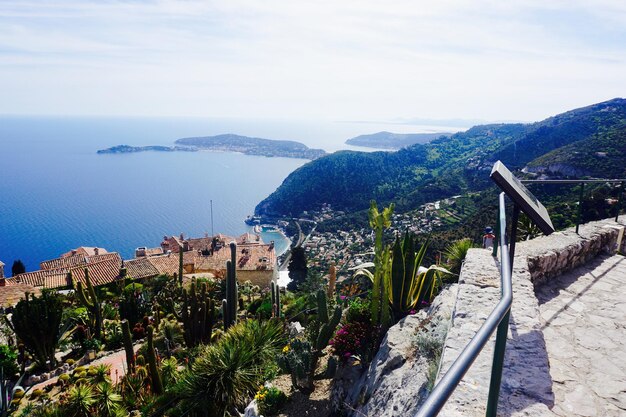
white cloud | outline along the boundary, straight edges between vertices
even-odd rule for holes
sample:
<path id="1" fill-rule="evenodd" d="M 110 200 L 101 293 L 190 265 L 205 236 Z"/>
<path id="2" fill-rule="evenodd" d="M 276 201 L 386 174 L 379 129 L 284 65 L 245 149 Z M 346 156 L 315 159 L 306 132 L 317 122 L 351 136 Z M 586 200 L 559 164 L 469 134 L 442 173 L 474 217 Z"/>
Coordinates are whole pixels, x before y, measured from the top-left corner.
<path id="1" fill-rule="evenodd" d="M 0 3 L 0 90 L 4 91 L 0 113 L 20 113 L 237 116 L 353 119 L 411 117 L 460 117 L 490 119 L 538 119 L 565 109 L 623 95 L 626 91 L 626 6 L 621 2 L 605 0 L 589 5 L 584 1 L 528 2 L 472 1 L 324 1 L 233 0 L 215 1 L 5 2 Z"/>

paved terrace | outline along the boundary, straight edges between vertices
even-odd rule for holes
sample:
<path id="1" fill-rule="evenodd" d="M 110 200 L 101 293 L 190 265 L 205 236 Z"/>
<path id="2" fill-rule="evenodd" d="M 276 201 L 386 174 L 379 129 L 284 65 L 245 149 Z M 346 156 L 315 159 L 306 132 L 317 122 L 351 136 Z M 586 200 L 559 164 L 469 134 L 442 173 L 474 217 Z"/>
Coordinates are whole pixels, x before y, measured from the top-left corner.
<path id="1" fill-rule="evenodd" d="M 538 288 L 537 295 L 540 305 L 542 329 L 548 353 L 554 398 L 553 413 L 559 416 L 626 416 L 626 258 L 620 255 L 599 257 L 588 264 L 562 275 Z"/>
<path id="2" fill-rule="evenodd" d="M 519 244 L 514 264 L 513 279 L 514 296 L 498 412 L 498 416 L 626 416 L 626 280 L 626 258 L 616 254 L 618 234 L 615 221 L 606 220 L 581 226 L 579 235 L 573 229 Z M 486 250 L 472 249 L 468 254 L 459 280 L 458 293 L 450 330 L 445 344 L 439 378 L 443 375 L 486 318 L 500 298 L 499 260 Z M 439 416 L 484 416 L 485 412 L 495 337 L 492 337 Z M 626 216 L 620 216 L 620 225 L 626 224 Z"/>

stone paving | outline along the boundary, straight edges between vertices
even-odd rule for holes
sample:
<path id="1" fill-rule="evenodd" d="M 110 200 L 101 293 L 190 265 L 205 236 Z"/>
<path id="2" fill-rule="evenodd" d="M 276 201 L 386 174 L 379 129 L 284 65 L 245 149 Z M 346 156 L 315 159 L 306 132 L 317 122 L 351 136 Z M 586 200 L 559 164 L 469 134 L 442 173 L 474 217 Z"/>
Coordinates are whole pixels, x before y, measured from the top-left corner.
<path id="1" fill-rule="evenodd" d="M 107 364 L 111 366 L 110 376 L 113 383 L 115 384 L 120 381 L 125 374 L 126 370 L 126 360 L 125 351 L 122 349 L 95 360 L 85 366 L 94 366 L 102 364 Z M 32 387 L 32 390 L 45 388 L 46 386 L 56 384 L 58 377 L 54 377 L 43 382 L 37 384 Z M 137 343 L 134 347 L 135 352 L 142 346 Z"/>
<path id="2" fill-rule="evenodd" d="M 555 398 L 552 412 L 559 416 L 626 416 L 626 258 L 619 255 L 609 256 L 605 255 L 597 258 L 585 265 L 551 280 L 537 288 L 536 294 L 540 304 L 542 330 L 547 348 Z"/>

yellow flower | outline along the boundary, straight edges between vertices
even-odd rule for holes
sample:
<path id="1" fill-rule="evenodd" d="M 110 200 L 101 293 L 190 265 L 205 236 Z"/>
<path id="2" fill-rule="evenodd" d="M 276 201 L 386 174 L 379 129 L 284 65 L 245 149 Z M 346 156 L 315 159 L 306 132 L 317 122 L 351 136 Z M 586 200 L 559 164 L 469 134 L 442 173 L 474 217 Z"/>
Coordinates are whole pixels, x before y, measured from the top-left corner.
<path id="1" fill-rule="evenodd" d="M 283 347 L 282 352 L 284 353 L 288 353 L 290 350 L 290 345 L 287 345 Z"/>

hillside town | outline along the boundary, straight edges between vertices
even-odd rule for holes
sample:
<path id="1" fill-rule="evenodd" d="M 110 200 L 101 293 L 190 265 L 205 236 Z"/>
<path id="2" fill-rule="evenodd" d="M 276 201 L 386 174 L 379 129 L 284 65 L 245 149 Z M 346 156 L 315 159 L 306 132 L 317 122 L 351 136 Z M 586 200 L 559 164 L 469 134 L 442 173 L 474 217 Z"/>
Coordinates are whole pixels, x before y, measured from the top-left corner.
<path id="1" fill-rule="evenodd" d="M 182 272 L 184 277 L 200 276 L 218 278 L 223 278 L 226 273 L 226 263 L 232 258 L 228 246 L 231 241 L 237 244 L 236 269 L 242 283 L 247 281 L 266 289 L 276 277 L 277 269 L 276 254 L 273 242 L 265 243 L 258 234 L 245 233 L 237 237 L 218 234 L 212 237 L 186 238 L 182 233 L 178 236 L 165 236 L 158 247 L 140 247 L 136 249 L 134 258 L 125 260 L 116 252 L 109 252 L 106 248 L 82 246 L 62 254 L 54 259 L 41 261 L 39 270 L 21 273 L 11 277 L 5 277 L 4 263 L 0 262 L 0 286 L 5 287 L 0 293 L 0 305 L 4 307 L 9 306 L 16 302 L 27 292 L 38 295 L 42 289 L 73 289 L 79 281 L 85 284 L 85 274 L 88 274 L 93 285 L 99 287 L 129 278 L 136 280 L 144 280 L 163 275 L 176 276 Z"/>

